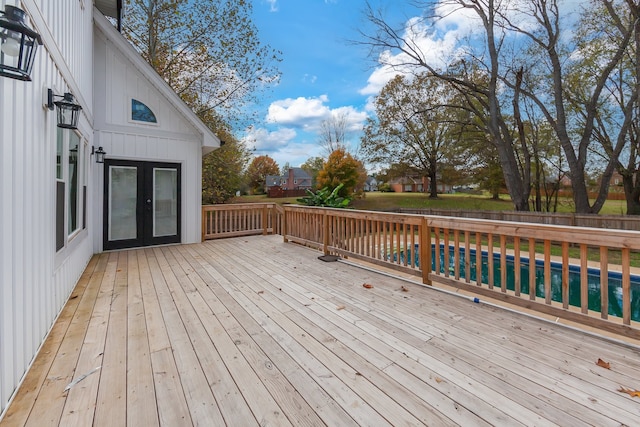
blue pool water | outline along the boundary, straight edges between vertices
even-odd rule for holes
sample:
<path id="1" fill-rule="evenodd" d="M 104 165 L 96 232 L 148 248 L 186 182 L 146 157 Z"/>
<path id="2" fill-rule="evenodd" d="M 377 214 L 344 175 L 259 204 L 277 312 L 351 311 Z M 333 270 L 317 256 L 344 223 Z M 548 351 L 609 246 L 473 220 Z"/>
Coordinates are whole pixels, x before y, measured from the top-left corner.
<path id="1" fill-rule="evenodd" d="M 608 311 L 610 315 L 622 317 L 622 275 L 618 272 L 608 272 Z M 588 268 L 588 309 L 599 312 L 601 307 L 600 286 L 600 270 L 595 268 Z M 569 265 L 569 305 L 581 307 L 580 280 L 580 266 Z M 555 262 L 551 262 L 551 300 L 562 302 L 562 264 Z M 640 276 L 631 275 L 631 320 L 640 321 Z M 470 262 L 470 280 L 476 281 L 476 249 L 469 249 L 469 259 L 468 261 L 466 248 L 459 248 L 460 258 L 460 277 L 465 279 L 465 268 L 466 262 Z M 535 292 L 537 297 L 544 298 L 544 264 L 542 260 L 535 260 L 536 287 Z M 530 263 L 528 258 L 520 257 L 521 267 L 521 292 L 529 295 L 529 273 Z M 514 290 L 515 275 L 514 268 L 514 255 L 507 255 L 506 263 L 507 289 Z M 440 273 L 444 273 L 445 266 L 453 275 L 454 267 L 454 247 L 449 247 L 449 266 L 444 265 L 444 245 L 440 245 Z M 493 254 L 494 286 L 500 286 L 501 269 L 500 262 L 500 254 Z M 488 283 L 488 252 L 482 251 L 481 282 Z M 409 250 L 407 254 L 410 260 L 413 251 L 415 265 L 419 267 L 419 245 L 416 243 L 414 251 Z M 404 263 L 405 257 L 405 250 L 399 250 L 400 262 Z M 432 270 L 435 270 L 435 257 L 432 261 Z M 435 253 L 435 245 L 432 245 L 432 253 Z M 393 260 L 397 260 L 396 254 Z"/>

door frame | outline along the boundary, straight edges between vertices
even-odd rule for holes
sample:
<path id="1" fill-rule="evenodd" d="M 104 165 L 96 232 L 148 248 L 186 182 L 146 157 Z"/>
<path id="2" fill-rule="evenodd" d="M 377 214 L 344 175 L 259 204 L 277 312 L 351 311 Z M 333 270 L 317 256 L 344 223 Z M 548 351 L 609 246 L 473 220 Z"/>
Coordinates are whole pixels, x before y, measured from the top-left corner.
<path id="1" fill-rule="evenodd" d="M 182 202 L 181 163 L 116 159 L 105 159 L 104 168 L 103 215 L 103 250 L 112 250 L 168 244 L 181 243 Z M 136 238 L 132 239 L 110 241 L 108 238 L 109 234 L 109 199 L 110 195 L 109 190 L 110 184 L 109 175 L 111 166 L 137 167 Z M 177 169 L 177 192 L 176 235 L 153 237 L 153 172 L 155 168 Z"/>

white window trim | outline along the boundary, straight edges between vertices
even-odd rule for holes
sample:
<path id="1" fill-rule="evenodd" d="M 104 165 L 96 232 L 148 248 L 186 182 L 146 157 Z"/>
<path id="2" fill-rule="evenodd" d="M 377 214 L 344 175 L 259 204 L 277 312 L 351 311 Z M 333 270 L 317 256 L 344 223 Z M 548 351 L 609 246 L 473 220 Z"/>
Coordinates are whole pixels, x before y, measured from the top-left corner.
<path id="1" fill-rule="evenodd" d="M 56 164 L 56 171 L 55 182 L 65 182 L 64 206 L 63 231 L 65 238 L 63 246 L 57 250 L 57 254 L 63 252 L 69 248 L 72 241 L 82 234 L 86 229 L 84 222 L 83 208 L 84 204 L 84 196 L 83 187 L 88 184 L 89 155 L 88 146 L 88 142 L 79 131 L 75 130 L 62 129 L 62 142 L 61 169 L 62 175 L 59 179 L 57 172 L 57 161 Z M 78 165 L 79 169 L 78 173 L 76 214 L 77 216 L 77 224 L 75 230 L 69 230 L 69 191 L 70 187 L 69 166 L 69 146 L 71 135 L 71 131 L 79 138 L 78 149 Z M 57 146 L 58 131 L 56 127 L 56 148 Z M 54 223 L 57 228 L 57 217 Z"/>

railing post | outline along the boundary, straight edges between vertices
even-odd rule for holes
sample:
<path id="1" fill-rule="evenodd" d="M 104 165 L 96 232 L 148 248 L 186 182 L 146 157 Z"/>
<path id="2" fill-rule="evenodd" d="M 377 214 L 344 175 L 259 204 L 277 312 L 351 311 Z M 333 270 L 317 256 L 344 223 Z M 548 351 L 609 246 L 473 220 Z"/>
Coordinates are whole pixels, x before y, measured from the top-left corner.
<path id="1" fill-rule="evenodd" d="M 201 242 L 204 242 L 205 240 L 206 228 L 206 215 L 205 206 L 203 206 L 201 207 L 201 211 L 202 219 L 201 217 L 202 222 L 201 229 Z"/>
<path id="2" fill-rule="evenodd" d="M 420 265 L 422 273 L 422 280 L 424 284 L 431 285 L 432 283 L 429 277 L 431 270 L 432 261 L 431 238 L 431 233 L 427 218 L 426 216 L 423 216 L 420 228 L 420 234 L 419 238 L 420 242 L 419 246 L 421 249 L 419 253 L 420 259 Z"/>
<path id="3" fill-rule="evenodd" d="M 323 249 L 324 255 L 328 255 L 329 253 L 328 247 L 329 245 L 329 233 L 330 229 L 329 224 L 329 219 L 328 212 L 324 210 L 323 215 Z"/>
<path id="4" fill-rule="evenodd" d="M 286 243 L 288 242 L 287 235 L 288 232 L 287 227 L 287 206 L 283 206 L 283 208 L 281 218 L 281 227 L 283 238 L 283 242 Z"/>
<path id="5" fill-rule="evenodd" d="M 268 233 L 268 221 L 267 217 L 268 213 L 268 209 L 267 204 L 264 204 L 262 208 L 262 221 L 263 235 L 267 235 Z"/>

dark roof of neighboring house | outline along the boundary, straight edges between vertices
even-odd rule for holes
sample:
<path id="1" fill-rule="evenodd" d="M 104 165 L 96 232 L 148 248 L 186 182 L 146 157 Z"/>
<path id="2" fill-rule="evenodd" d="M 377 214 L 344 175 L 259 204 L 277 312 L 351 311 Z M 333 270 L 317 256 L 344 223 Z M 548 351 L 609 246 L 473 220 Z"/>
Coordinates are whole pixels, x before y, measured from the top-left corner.
<path id="1" fill-rule="evenodd" d="M 290 168 L 290 170 L 293 170 L 294 178 L 311 179 L 311 176 L 303 169 L 299 167 L 293 167 L 295 168 Z M 288 178 L 288 176 L 284 176 L 283 178 Z"/>
<path id="2" fill-rule="evenodd" d="M 295 180 L 299 181 L 297 185 L 302 185 L 306 184 L 310 187 L 312 182 L 312 177 L 303 169 L 298 167 L 294 167 L 289 169 L 293 171 L 293 176 Z M 265 179 L 266 186 L 269 187 L 276 185 L 280 185 L 288 179 L 289 175 L 287 174 L 282 176 L 278 175 L 267 175 Z"/>

